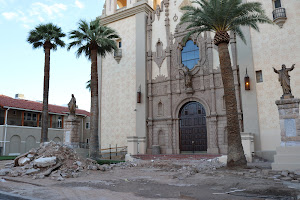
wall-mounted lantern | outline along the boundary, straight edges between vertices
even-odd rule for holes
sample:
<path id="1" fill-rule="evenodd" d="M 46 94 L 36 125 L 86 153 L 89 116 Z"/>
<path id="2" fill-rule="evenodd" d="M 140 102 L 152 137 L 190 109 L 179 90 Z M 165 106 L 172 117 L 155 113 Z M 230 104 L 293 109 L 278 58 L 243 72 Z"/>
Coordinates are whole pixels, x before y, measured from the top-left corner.
<path id="1" fill-rule="evenodd" d="M 137 103 L 141 103 L 141 85 L 140 85 L 137 92 Z"/>
<path id="2" fill-rule="evenodd" d="M 245 90 L 250 90 L 250 79 L 247 73 L 247 67 L 246 69 L 246 73 L 244 79 L 245 86 Z"/>

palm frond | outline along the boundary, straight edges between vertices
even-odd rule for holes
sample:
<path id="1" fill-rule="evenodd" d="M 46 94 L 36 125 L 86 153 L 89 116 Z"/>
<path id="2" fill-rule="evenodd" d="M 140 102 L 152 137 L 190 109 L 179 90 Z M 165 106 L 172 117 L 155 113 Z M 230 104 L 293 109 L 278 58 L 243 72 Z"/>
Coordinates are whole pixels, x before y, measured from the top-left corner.
<path id="1" fill-rule="evenodd" d="M 184 12 L 180 20 L 180 24 L 188 23 L 187 30 L 189 31 L 187 35 L 184 39 L 185 40 L 193 34 L 200 33 L 206 31 L 221 32 L 226 31 L 234 31 L 244 42 L 245 39 L 240 27 L 248 26 L 259 32 L 259 28 L 258 24 L 265 23 L 272 24 L 273 22 L 266 16 L 265 12 L 262 7 L 261 3 L 257 2 L 249 2 L 243 3 L 242 0 L 196 0 L 192 2 L 197 6 L 185 6 L 181 8 Z"/>
<path id="2" fill-rule="evenodd" d="M 65 45 L 64 41 L 60 39 L 66 36 L 66 34 L 62 32 L 61 28 L 51 23 L 47 23 L 49 24 L 41 24 L 35 27 L 35 29 L 30 31 L 27 40 L 29 43 L 33 45 L 33 48 L 37 48 L 42 47 L 45 42 L 47 41 L 51 43 L 52 45 L 52 50 L 56 50 L 57 48 L 57 46 L 64 47 Z"/>
<path id="3" fill-rule="evenodd" d="M 89 60 L 91 55 L 90 44 L 97 44 L 97 53 L 104 57 L 107 53 L 110 53 L 117 49 L 117 46 L 115 40 L 118 38 L 120 38 L 116 32 L 116 31 L 106 26 L 101 25 L 99 17 L 89 23 L 84 20 L 80 20 L 78 24 L 78 29 L 74 30 L 69 33 L 69 39 L 73 39 L 73 42 L 69 43 L 68 47 L 68 51 L 69 50 L 74 47 L 77 47 L 76 56 L 78 57 L 83 54 L 84 54 Z"/>

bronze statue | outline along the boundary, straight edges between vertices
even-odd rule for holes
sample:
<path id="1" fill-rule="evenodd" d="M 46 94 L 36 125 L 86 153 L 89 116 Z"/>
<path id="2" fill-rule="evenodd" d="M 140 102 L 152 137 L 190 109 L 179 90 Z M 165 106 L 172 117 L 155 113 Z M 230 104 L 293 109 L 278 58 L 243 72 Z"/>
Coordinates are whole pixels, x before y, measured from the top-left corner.
<path id="1" fill-rule="evenodd" d="M 295 65 L 294 63 L 291 68 L 286 68 L 286 67 L 283 63 L 281 70 L 277 70 L 273 67 L 274 72 L 278 74 L 279 74 L 279 78 L 278 79 L 282 87 L 283 91 L 283 98 L 284 96 L 288 96 L 292 97 L 291 89 L 290 84 L 290 77 L 288 73 L 288 72 L 293 70 Z"/>
<path id="2" fill-rule="evenodd" d="M 192 74 L 188 67 L 185 66 L 183 70 L 185 82 L 185 85 L 186 89 L 192 89 Z"/>
<path id="3" fill-rule="evenodd" d="M 76 107 L 76 100 L 74 96 L 74 94 L 72 94 L 72 97 L 69 103 L 68 102 L 68 106 L 70 113 L 70 115 L 74 115 L 75 117 Z"/>

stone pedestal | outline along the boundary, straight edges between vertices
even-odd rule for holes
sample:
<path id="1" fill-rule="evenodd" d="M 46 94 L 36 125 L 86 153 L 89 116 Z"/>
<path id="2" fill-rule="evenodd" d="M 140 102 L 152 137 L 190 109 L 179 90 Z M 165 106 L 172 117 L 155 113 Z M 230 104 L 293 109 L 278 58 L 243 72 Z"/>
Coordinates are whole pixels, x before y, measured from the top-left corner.
<path id="1" fill-rule="evenodd" d="M 276 149 L 276 154 L 274 157 L 274 162 L 272 165 L 272 169 L 277 170 L 296 169 L 300 169 L 299 153 L 300 145 L 300 124 L 299 109 L 299 105 L 300 99 L 291 98 L 289 99 L 283 99 L 276 101 L 276 105 L 278 106 L 280 126 L 281 130 L 281 146 Z"/>
<path id="2" fill-rule="evenodd" d="M 80 140 L 79 133 L 80 122 L 75 116 L 71 116 L 71 115 L 65 120 L 64 129 L 64 133 L 63 142 L 64 144 L 69 146 L 73 148 L 79 148 L 79 144 Z"/>
<path id="3" fill-rule="evenodd" d="M 133 136 L 129 136 L 128 138 L 127 136 L 127 142 L 128 146 L 127 153 L 131 155 L 145 154 L 146 152 L 146 138 L 144 137 Z"/>
<path id="4" fill-rule="evenodd" d="M 252 155 L 254 152 L 254 135 L 253 133 L 249 133 L 241 132 L 242 146 L 243 144 L 244 153 L 247 160 L 247 162 L 252 162 Z"/>
<path id="5" fill-rule="evenodd" d="M 158 145 L 152 145 L 152 155 L 157 155 L 161 153 L 160 150 L 160 146 Z"/>

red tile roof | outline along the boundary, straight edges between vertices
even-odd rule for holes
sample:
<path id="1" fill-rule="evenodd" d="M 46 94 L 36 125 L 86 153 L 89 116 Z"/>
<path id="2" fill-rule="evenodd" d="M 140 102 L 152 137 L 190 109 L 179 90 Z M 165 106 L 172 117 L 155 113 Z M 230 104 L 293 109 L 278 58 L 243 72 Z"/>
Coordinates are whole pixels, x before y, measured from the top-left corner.
<path id="1" fill-rule="evenodd" d="M 28 100 L 20 99 L 15 99 L 4 95 L 0 95 L 0 106 L 3 107 L 9 107 L 23 109 L 31 110 L 36 111 L 42 111 L 42 103 Z M 48 104 L 48 108 L 50 113 L 65 114 L 69 113 L 69 111 L 68 107 L 59 106 L 50 104 Z M 90 116 L 90 113 L 84 110 L 78 109 L 76 109 L 76 114 Z"/>

